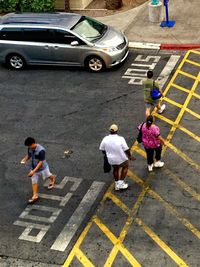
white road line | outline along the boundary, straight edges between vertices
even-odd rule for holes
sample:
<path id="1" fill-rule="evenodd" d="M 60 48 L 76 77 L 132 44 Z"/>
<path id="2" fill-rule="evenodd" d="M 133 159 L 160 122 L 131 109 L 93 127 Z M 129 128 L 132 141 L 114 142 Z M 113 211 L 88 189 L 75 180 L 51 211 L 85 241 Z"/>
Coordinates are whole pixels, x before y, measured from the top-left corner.
<path id="1" fill-rule="evenodd" d="M 168 61 L 164 68 L 160 74 L 157 80 L 159 84 L 159 87 L 162 88 L 163 88 L 170 74 L 175 67 L 180 57 L 179 55 L 172 55 Z"/>
<path id="2" fill-rule="evenodd" d="M 61 203 L 58 205 L 64 207 L 68 202 L 72 196 L 73 195 L 72 193 L 68 193 L 63 197 L 55 195 L 52 195 L 40 193 L 39 196 L 41 198 L 47 199 L 51 200 L 58 201 Z"/>
<path id="3" fill-rule="evenodd" d="M 151 43 L 135 42 L 129 42 L 129 47 L 132 48 L 148 49 L 155 49 L 159 50 L 161 45 L 162 44 Z"/>
<path id="4" fill-rule="evenodd" d="M 15 225 L 23 227 L 25 227 L 25 229 L 21 235 L 20 235 L 19 239 L 21 240 L 25 240 L 27 241 L 39 243 L 42 239 L 48 230 L 49 230 L 50 226 L 50 225 L 37 224 L 29 222 L 19 221 L 15 221 L 14 224 Z M 33 236 L 32 237 L 31 232 L 33 229 L 37 229 L 40 230 L 36 236 L 35 235 Z"/>
<path id="5" fill-rule="evenodd" d="M 82 178 L 78 178 L 65 176 L 62 181 L 58 184 L 56 182 L 55 187 L 55 188 L 59 189 L 63 189 L 68 182 L 72 182 L 74 184 L 71 187 L 71 191 L 77 191 L 75 190 L 79 187 L 80 183 L 84 180 Z M 48 179 L 47 179 L 44 184 L 44 187 L 47 187 L 49 183 Z"/>
<path id="6" fill-rule="evenodd" d="M 89 211 L 94 202 L 101 191 L 105 183 L 104 182 L 100 182 L 94 181 L 91 186 L 87 192 L 77 208 L 57 238 L 54 243 L 51 247 L 52 250 L 63 251 L 66 249 L 77 230 L 83 221 L 85 217 L 85 216 Z"/>
<path id="7" fill-rule="evenodd" d="M 28 219 L 36 221 L 41 222 L 53 223 L 56 219 L 62 210 L 63 209 L 61 209 L 50 207 L 38 205 L 33 205 L 26 207 L 26 208 L 21 214 L 19 217 L 19 218 L 24 219 Z M 53 214 L 49 217 L 46 217 L 33 215 L 29 214 L 34 210 L 36 210 L 43 211 L 45 215 L 45 212 Z"/>

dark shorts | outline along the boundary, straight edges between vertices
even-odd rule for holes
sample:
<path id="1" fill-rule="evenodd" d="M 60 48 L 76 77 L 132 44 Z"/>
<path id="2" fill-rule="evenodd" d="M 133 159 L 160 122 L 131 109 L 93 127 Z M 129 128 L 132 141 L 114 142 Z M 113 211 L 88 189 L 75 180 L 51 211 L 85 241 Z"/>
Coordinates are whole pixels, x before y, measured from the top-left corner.
<path id="1" fill-rule="evenodd" d="M 119 165 L 112 165 L 113 168 L 117 168 L 118 166 L 118 168 L 123 167 L 128 167 L 128 160 L 125 161 Z"/>
<path id="2" fill-rule="evenodd" d="M 145 102 L 146 109 L 147 108 L 152 108 L 158 104 L 159 102 L 159 98 L 158 100 L 154 100 L 153 104 L 152 102 Z"/>

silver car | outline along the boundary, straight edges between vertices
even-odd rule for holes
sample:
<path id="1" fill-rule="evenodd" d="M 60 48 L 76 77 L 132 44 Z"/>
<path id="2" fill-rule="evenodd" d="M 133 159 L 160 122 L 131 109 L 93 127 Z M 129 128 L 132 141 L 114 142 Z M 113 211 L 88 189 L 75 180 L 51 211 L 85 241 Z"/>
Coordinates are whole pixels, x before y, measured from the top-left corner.
<path id="1" fill-rule="evenodd" d="M 44 65 L 79 66 L 84 66 L 90 70 L 95 72 L 99 72 L 105 68 L 109 68 L 118 64 L 124 61 L 128 54 L 128 40 L 122 33 L 112 27 L 103 24 L 91 18 L 77 14 L 71 13 L 56 13 L 10 13 L 1 17 L 0 22 L 0 62 L 14 69 L 21 69 L 28 65 Z"/>

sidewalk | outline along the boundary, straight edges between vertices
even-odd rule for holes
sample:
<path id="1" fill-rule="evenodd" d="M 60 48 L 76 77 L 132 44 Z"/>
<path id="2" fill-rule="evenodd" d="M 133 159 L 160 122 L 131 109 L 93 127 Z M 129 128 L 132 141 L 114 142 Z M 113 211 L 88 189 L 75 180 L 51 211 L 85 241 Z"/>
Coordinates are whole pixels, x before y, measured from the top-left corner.
<path id="1" fill-rule="evenodd" d="M 97 19 L 107 24 L 115 27 L 121 30 L 125 33 L 128 38 L 130 42 L 153 43 L 160 44 L 167 49 L 173 49 L 173 47 L 178 49 L 186 47 L 187 48 L 195 48 L 200 47 L 200 9 L 199 0 L 174 0 L 169 2 L 169 20 L 175 20 L 175 25 L 171 28 L 164 28 L 160 27 L 160 23 L 153 23 L 149 21 L 148 8 L 148 4 L 150 1 L 138 7 L 122 13 L 117 14 L 110 16 L 98 18 Z M 165 8 L 163 5 L 162 10 L 162 20 L 165 20 Z"/>

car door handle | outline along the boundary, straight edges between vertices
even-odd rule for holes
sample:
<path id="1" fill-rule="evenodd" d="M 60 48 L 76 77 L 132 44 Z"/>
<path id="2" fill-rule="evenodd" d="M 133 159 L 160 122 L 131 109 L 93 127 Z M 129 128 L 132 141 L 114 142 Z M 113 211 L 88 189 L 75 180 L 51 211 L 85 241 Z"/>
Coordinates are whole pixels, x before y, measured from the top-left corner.
<path id="1" fill-rule="evenodd" d="M 49 46 L 47 45 L 44 46 L 45 49 L 49 49 Z"/>
<path id="2" fill-rule="evenodd" d="M 58 46 L 54 46 L 54 49 L 57 50 L 60 48 Z"/>

